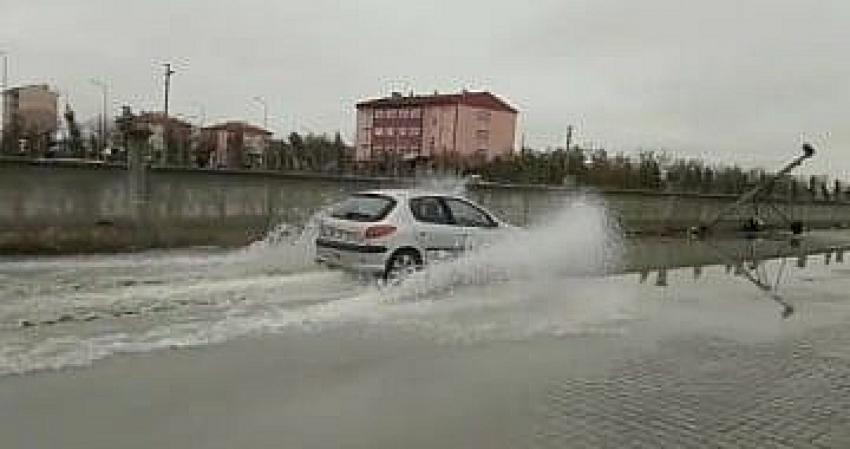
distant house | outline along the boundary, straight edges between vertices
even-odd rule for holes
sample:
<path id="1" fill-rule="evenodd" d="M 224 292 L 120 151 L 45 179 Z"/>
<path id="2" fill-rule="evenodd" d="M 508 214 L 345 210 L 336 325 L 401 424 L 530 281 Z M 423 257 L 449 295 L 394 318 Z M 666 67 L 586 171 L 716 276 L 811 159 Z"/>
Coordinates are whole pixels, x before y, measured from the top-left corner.
<path id="1" fill-rule="evenodd" d="M 159 165 L 186 165 L 192 158 L 193 143 L 192 145 L 193 127 L 190 123 L 171 116 L 167 117 L 161 112 L 142 112 L 134 119 L 139 123 L 146 125 L 151 132 L 149 139 L 150 152 L 149 157 L 152 163 Z M 166 146 L 166 129 L 169 136 L 168 143 Z"/>
<path id="2" fill-rule="evenodd" d="M 208 167 L 237 169 L 246 168 L 265 168 L 265 156 L 269 148 L 272 132 L 262 128 L 240 121 L 229 121 L 208 127 L 202 128 L 202 147 L 208 156 Z"/>
<path id="3" fill-rule="evenodd" d="M 2 124 L 3 134 L 2 134 L 4 150 L 10 153 L 36 153 L 45 151 L 51 139 L 58 128 L 57 105 L 58 94 L 50 89 L 47 84 L 39 84 L 6 89 L 2 94 L 3 109 Z"/>
<path id="4" fill-rule="evenodd" d="M 442 161 L 471 166 L 511 154 L 514 150 L 518 111 L 505 101 L 489 92 L 464 92 L 453 94 L 415 95 L 406 96 L 396 93 L 389 97 L 368 100 L 357 103 L 357 130 L 356 161 L 361 162 L 378 162 L 392 160 L 421 160 Z"/>

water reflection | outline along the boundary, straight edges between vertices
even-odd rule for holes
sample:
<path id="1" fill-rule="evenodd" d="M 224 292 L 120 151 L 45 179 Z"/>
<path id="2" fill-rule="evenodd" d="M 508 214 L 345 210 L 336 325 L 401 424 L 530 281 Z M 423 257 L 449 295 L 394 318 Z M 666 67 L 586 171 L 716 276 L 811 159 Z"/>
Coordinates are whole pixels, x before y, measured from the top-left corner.
<path id="1" fill-rule="evenodd" d="M 819 242 L 796 239 L 777 240 L 737 240 L 669 240 L 646 243 L 636 242 L 630 250 L 630 269 L 639 272 L 639 283 L 644 284 L 655 273 L 655 287 L 666 287 L 670 285 L 670 270 L 691 268 L 693 281 L 698 281 L 703 277 L 704 269 L 709 266 L 723 266 L 726 274 L 747 280 L 767 297 L 781 306 L 783 318 L 793 314 L 795 308 L 781 296 L 781 290 L 792 269 L 806 269 L 810 258 L 822 258 L 825 265 L 844 262 L 844 252 L 850 248 L 850 244 L 833 245 L 826 242 Z"/>
<path id="2" fill-rule="evenodd" d="M 657 279 L 655 285 L 664 287 L 668 286 L 667 275 L 668 272 L 666 268 L 661 268 L 660 270 L 659 268 Z"/>

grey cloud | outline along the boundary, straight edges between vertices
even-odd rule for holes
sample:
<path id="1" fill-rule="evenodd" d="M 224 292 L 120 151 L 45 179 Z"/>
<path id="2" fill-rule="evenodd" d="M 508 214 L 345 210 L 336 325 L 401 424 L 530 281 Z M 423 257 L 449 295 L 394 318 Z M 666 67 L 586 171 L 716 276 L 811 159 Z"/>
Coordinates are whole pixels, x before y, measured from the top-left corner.
<path id="1" fill-rule="evenodd" d="M 528 142 L 538 147 L 560 144 L 567 122 L 579 125 L 579 138 L 626 152 L 641 147 L 666 147 L 680 153 L 755 164 L 777 164 L 794 152 L 802 133 L 833 152 L 809 168 L 850 178 L 850 136 L 843 123 L 850 100 L 850 63 L 845 56 L 850 46 L 850 4 L 840 0 L 809 1 L 771 0 L 701 2 L 670 0 L 541 0 L 533 2 L 296 1 L 184 1 L 28 0 L 5 5 L 0 21 L 0 46 L 10 49 L 14 81 L 49 81 L 57 85 L 83 114 L 96 114 L 99 99 L 88 78 L 107 77 L 113 86 L 116 107 L 124 101 L 149 110 L 161 106 L 161 62 L 174 61 L 179 71 L 174 80 L 174 110 L 196 116 L 202 103 L 210 119 L 242 117 L 258 121 L 261 113 L 251 97 L 262 94 L 269 102 L 274 131 L 303 130 L 353 132 L 353 103 L 358 99 L 387 93 L 391 89 L 426 91 L 480 88 L 497 92 L 519 106 Z"/>

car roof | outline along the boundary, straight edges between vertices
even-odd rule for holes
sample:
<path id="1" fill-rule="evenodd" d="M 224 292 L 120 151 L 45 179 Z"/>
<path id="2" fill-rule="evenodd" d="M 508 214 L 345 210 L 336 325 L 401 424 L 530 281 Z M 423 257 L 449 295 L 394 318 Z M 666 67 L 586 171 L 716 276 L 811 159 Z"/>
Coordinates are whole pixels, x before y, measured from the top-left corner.
<path id="1" fill-rule="evenodd" d="M 358 192 L 358 194 L 364 195 L 382 195 L 391 197 L 398 200 L 429 196 L 435 196 L 451 198 L 465 198 L 461 195 L 420 189 L 378 189 L 372 190 Z"/>

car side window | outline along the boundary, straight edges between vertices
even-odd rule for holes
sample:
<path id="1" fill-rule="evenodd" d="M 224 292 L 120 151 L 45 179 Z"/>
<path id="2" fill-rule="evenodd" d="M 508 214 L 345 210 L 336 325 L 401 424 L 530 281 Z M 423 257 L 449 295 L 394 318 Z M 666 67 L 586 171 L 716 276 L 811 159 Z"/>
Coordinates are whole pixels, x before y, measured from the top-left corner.
<path id="1" fill-rule="evenodd" d="M 435 197 L 422 197 L 410 199 L 410 207 L 414 217 L 417 221 L 421 222 L 439 224 L 450 224 L 449 216 L 441 200 Z"/>
<path id="2" fill-rule="evenodd" d="M 496 222 L 490 216 L 475 206 L 462 200 L 447 198 L 445 201 L 450 211 L 455 224 L 459 226 L 472 227 L 496 227 Z"/>

